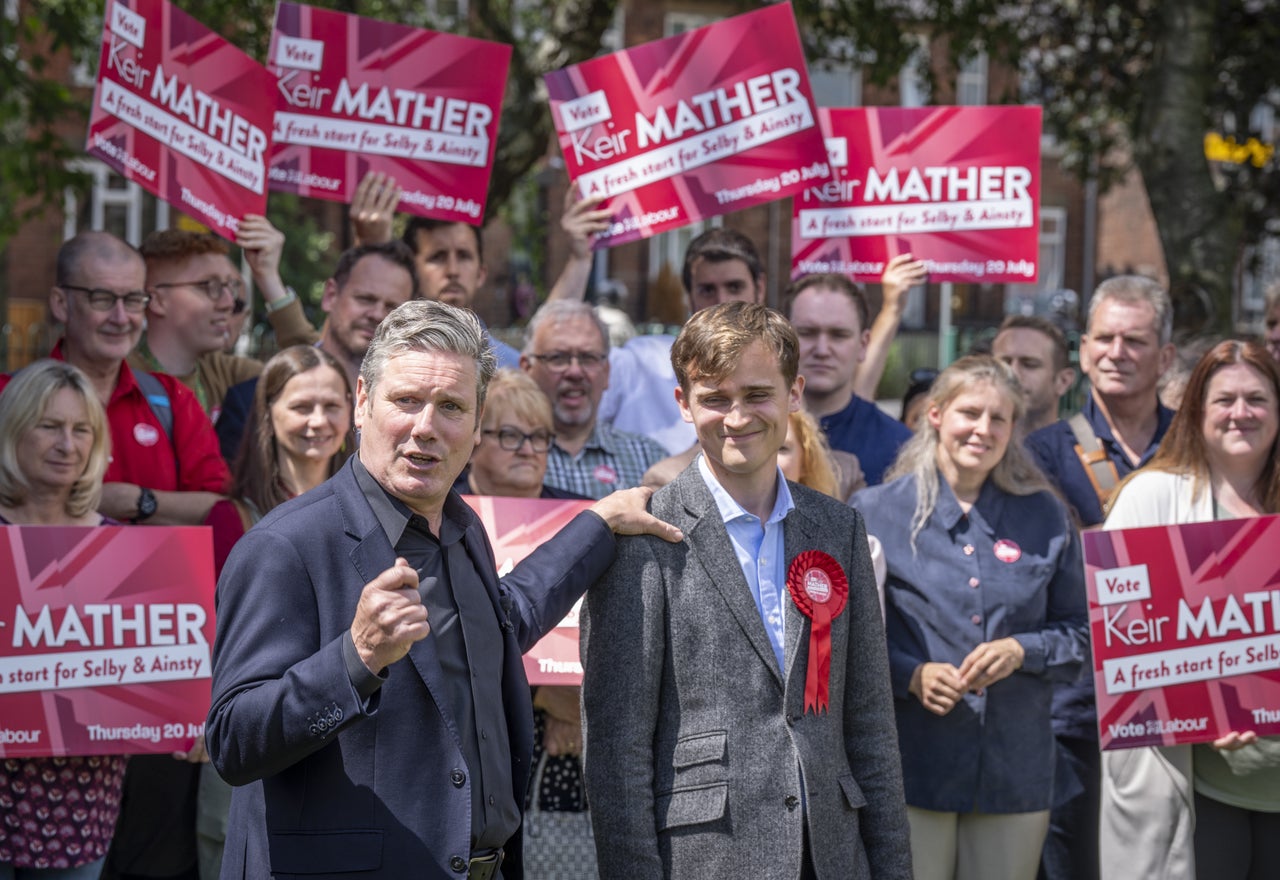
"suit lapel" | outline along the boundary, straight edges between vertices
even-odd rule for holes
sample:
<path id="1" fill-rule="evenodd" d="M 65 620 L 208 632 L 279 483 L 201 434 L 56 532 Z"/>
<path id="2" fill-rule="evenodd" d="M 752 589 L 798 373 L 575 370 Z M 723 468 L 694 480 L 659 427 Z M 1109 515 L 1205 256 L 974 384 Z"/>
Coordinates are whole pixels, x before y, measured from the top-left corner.
<path id="1" fill-rule="evenodd" d="M 783 599 L 785 619 L 784 655 L 786 662 L 786 675 L 788 692 L 792 686 L 793 673 L 799 673 L 800 677 L 794 685 L 803 693 L 805 666 L 801 661 L 802 657 L 807 664 L 807 647 L 810 636 L 811 621 L 792 600 L 789 589 Z M 795 557 L 806 550 L 815 548 L 815 544 L 806 515 L 797 507 L 784 519 L 784 549 L 788 575 Z"/>
<path id="2" fill-rule="evenodd" d="M 717 507 L 697 468 L 690 466 L 679 479 L 682 499 L 693 524 L 691 528 L 681 526 L 686 535 L 686 542 L 729 608 L 732 615 L 756 652 L 773 673 L 779 687 L 783 687 L 783 677 L 771 644 Z"/>

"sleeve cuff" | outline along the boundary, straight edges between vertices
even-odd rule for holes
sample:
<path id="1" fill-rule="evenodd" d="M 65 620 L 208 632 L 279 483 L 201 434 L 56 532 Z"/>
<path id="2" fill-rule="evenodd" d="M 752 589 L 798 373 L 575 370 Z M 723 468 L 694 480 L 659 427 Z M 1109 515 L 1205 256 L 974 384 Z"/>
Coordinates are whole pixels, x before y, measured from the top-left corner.
<path id="1" fill-rule="evenodd" d="M 1043 675 L 1047 664 L 1043 637 L 1037 633 L 1031 633 L 1012 636 L 1021 645 L 1024 651 L 1024 658 L 1020 671 L 1034 675 Z"/>
<path id="2" fill-rule="evenodd" d="M 367 701 L 377 692 L 388 677 L 388 670 L 384 669 L 380 674 L 373 674 L 360 658 L 349 631 L 344 634 L 342 641 L 342 652 L 349 679 L 356 692 L 362 701 Z"/>

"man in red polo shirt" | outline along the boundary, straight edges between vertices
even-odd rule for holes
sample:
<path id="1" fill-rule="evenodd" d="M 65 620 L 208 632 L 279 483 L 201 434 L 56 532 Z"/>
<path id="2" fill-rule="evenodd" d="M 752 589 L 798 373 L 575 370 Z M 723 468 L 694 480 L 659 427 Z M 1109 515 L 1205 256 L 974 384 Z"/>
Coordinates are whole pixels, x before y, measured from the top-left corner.
<path id="1" fill-rule="evenodd" d="M 57 254 L 56 283 L 50 294 L 50 315 L 66 329 L 50 356 L 75 365 L 86 374 L 106 408 L 112 439 L 112 456 L 106 472 L 100 512 L 119 521 L 174 525 L 200 524 L 215 501 L 226 491 L 229 474 L 220 456 L 213 428 L 194 394 L 174 378 L 159 374 L 143 374 L 142 384 L 124 360 L 141 336 L 147 302 L 144 261 L 135 248 L 105 232 L 86 232 L 65 243 Z M 200 764 L 180 762 L 164 755 L 132 758 L 125 781 L 121 815 L 108 865 L 110 877 L 195 877 L 195 793 Z M 196 762 L 203 757 L 203 743 L 189 758 Z M 1 391 L 9 377 L 0 377 Z"/>

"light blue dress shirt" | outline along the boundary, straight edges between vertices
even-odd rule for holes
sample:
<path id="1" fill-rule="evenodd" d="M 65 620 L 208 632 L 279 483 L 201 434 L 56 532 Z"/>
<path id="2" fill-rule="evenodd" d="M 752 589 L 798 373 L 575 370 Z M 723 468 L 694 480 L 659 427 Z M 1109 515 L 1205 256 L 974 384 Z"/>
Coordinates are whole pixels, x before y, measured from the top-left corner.
<path id="1" fill-rule="evenodd" d="M 779 469 L 777 478 L 778 490 L 773 510 L 763 527 L 759 518 L 745 510 L 719 483 L 711 471 L 704 456 L 698 458 L 699 471 L 716 504 L 763 623 L 781 672 L 785 675 L 784 642 L 785 635 L 783 605 L 786 588 L 786 563 L 783 521 L 794 505 L 787 483 Z"/>

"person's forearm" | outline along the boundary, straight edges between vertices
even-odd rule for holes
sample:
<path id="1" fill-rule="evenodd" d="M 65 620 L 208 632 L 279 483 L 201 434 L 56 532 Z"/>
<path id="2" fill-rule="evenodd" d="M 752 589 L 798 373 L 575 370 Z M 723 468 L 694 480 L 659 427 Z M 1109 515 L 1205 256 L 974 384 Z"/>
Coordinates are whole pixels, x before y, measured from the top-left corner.
<path id="1" fill-rule="evenodd" d="M 580 301 L 584 299 L 591 272 L 593 261 L 592 256 L 581 257 L 571 254 L 568 260 L 547 297 L 547 302 L 563 299 Z"/>
<path id="2" fill-rule="evenodd" d="M 157 511 L 146 522 L 153 525 L 198 525 L 202 523 L 215 503 L 223 497 L 211 492 L 167 492 L 157 491 L 155 495 L 157 502 Z"/>
<path id="3" fill-rule="evenodd" d="M 877 316 L 872 325 L 864 359 L 857 369 L 854 381 L 854 392 L 858 397 L 874 401 L 879 383 L 883 375 L 891 345 L 900 326 L 902 315 L 901 309 L 886 303 Z"/>

